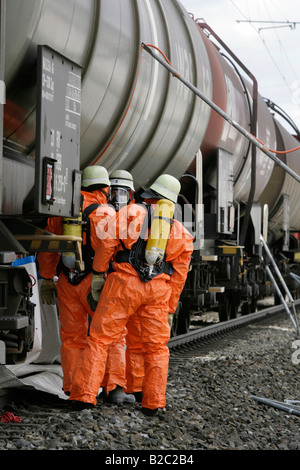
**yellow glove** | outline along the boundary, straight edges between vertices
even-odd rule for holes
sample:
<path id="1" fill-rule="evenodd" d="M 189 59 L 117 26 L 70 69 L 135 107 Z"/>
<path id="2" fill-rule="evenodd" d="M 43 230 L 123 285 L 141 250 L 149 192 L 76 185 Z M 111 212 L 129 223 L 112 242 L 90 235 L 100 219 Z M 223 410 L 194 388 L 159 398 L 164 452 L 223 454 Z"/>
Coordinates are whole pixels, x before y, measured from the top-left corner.
<path id="1" fill-rule="evenodd" d="M 44 279 L 43 279 L 41 284 L 40 291 L 40 295 L 41 301 L 43 304 L 54 305 L 55 303 L 55 295 L 57 298 L 57 291 L 55 282 L 51 279 L 50 280 Z"/>
<path id="2" fill-rule="evenodd" d="M 173 313 L 169 313 L 168 317 L 168 321 L 170 329 L 171 330 L 173 322 L 173 315 L 174 315 Z"/>
<path id="3" fill-rule="evenodd" d="M 97 302 L 99 301 L 100 297 L 101 291 L 105 283 L 105 279 L 104 279 L 103 275 L 97 275 L 93 274 L 92 277 L 91 292 L 93 299 Z"/>

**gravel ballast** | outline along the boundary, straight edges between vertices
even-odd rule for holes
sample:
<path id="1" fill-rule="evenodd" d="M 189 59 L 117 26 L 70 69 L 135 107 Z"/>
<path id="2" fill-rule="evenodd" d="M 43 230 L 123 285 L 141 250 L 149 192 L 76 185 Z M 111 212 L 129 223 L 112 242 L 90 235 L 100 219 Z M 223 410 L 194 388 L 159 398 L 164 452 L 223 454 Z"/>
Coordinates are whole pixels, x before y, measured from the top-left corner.
<path id="1" fill-rule="evenodd" d="M 300 342 L 288 318 L 282 317 L 272 321 L 271 326 L 266 322 L 251 325 L 239 332 L 233 341 L 233 336 L 219 340 L 212 350 L 207 348 L 195 358 L 171 360 L 169 371 L 166 409 L 153 417 L 143 416 L 137 403 L 115 405 L 99 403 L 95 410 L 72 411 L 67 404 L 52 399 L 35 402 L 33 393 L 31 399 L 10 409 L 17 416 L 21 418 L 21 423 L 0 423 L 0 450 L 95 450 L 126 451 L 156 450 L 160 451 L 175 450 L 300 450 L 300 417 L 258 402 L 252 396 L 256 396 L 278 401 L 293 400 L 299 401 Z"/>

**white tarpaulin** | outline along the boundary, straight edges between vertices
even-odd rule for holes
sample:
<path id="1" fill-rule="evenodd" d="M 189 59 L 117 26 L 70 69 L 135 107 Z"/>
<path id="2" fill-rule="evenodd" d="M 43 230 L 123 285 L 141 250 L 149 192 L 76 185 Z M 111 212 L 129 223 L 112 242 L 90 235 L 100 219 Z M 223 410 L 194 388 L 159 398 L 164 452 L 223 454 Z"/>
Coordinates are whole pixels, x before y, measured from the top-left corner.
<path id="1" fill-rule="evenodd" d="M 33 350 L 27 354 L 26 360 L 23 363 L 11 365 L 0 365 L 0 389 L 11 388 L 26 386 L 31 386 L 38 390 L 57 395 L 63 399 L 69 398 L 62 392 L 62 369 L 60 363 L 60 355 L 59 351 L 60 347 L 59 322 L 56 305 L 51 305 L 41 304 L 39 293 L 39 284 L 42 282 L 38 278 L 35 260 L 34 256 L 30 256 L 19 260 L 13 265 L 24 265 L 32 280 L 33 288 L 33 295 L 30 300 L 35 304 L 35 329 Z"/>

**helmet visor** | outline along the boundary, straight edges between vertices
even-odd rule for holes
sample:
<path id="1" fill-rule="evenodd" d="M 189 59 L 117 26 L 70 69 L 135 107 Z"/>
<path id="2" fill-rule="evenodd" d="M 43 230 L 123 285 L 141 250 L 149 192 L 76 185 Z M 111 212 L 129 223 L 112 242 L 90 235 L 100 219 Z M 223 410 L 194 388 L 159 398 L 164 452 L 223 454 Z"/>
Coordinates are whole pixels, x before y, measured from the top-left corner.
<path id="1" fill-rule="evenodd" d="M 123 206 L 127 205 L 130 197 L 129 190 L 119 187 L 111 187 L 110 197 L 109 199 L 109 203 L 113 205 L 118 209 Z"/>

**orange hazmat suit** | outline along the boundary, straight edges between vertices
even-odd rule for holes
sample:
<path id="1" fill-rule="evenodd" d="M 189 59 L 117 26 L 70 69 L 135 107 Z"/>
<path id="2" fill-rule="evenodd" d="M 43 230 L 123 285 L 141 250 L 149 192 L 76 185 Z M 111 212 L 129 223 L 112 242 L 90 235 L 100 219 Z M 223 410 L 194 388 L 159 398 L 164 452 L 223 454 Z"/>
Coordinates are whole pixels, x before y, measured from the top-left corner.
<path id="1" fill-rule="evenodd" d="M 60 323 L 61 347 L 60 351 L 63 374 L 63 388 L 66 394 L 71 391 L 72 376 L 82 351 L 86 344 L 90 317 L 94 315 L 86 298 L 91 291 L 92 273 L 87 274 L 77 286 L 70 283 L 65 273 L 61 270 L 57 282 L 58 306 Z M 100 206 L 89 215 L 90 223 L 90 241 L 92 247 L 95 251 L 100 237 L 105 235 L 105 226 L 110 218 L 115 215 L 115 210 L 107 204 L 107 199 L 105 194 L 98 190 L 93 192 L 81 191 L 83 198 L 83 204 L 82 211 L 92 204 L 96 203 Z M 108 392 L 114 389 L 118 385 L 125 388 L 126 384 L 125 379 L 125 331 L 116 344 L 112 346 L 107 364 L 106 374 L 101 385 Z M 42 278 L 51 279 L 57 274 L 57 267 L 60 260 L 60 253 L 52 252 L 42 252 L 38 254 L 39 271 Z M 63 219 L 59 217 L 49 217 L 46 230 L 59 235 L 63 233 Z"/>
<path id="2" fill-rule="evenodd" d="M 164 273 L 158 275 L 148 282 L 143 282 L 135 269 L 129 262 L 113 263 L 114 272 L 109 275 L 105 284 L 95 313 L 91 323 L 90 333 L 85 350 L 79 360 L 73 376 L 70 399 L 90 403 L 96 405 L 96 395 L 105 372 L 105 363 L 109 346 L 118 340 L 125 326 L 136 318 L 141 326 L 140 337 L 144 361 L 144 376 L 142 386 L 143 397 L 142 406 L 149 409 L 164 408 L 166 401 L 165 397 L 169 360 L 169 351 L 167 346 L 170 336 L 168 317 L 169 312 L 174 313 L 187 276 L 191 255 L 193 251 L 193 239 L 180 222 L 174 219 L 166 249 L 166 262 L 172 263 L 173 271 L 172 275 Z M 138 239 L 147 210 L 143 205 L 134 204 L 120 210 L 111 222 L 107 237 L 100 241 L 94 257 L 93 269 L 100 273 L 105 273 L 113 253 L 124 248 L 130 249 Z M 134 354 L 131 365 L 127 362 L 129 377 L 134 367 Z"/>

